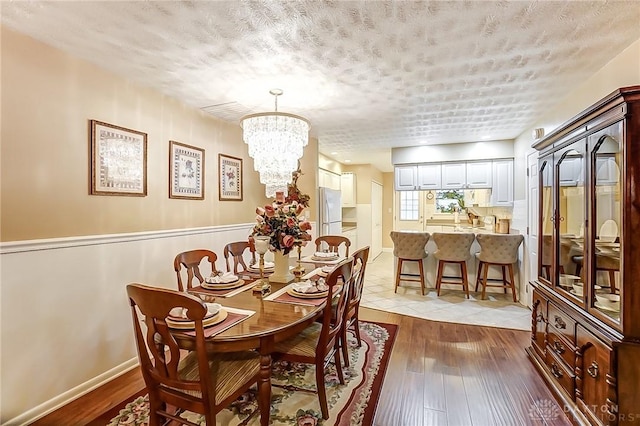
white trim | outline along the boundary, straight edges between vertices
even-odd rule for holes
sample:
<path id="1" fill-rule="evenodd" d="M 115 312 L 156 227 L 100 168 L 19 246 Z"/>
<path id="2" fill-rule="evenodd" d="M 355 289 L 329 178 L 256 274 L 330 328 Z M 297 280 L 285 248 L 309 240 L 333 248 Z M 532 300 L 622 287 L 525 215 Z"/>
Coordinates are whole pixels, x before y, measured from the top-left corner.
<path id="1" fill-rule="evenodd" d="M 247 223 L 245 224 L 238 224 L 193 228 L 142 232 L 132 233 L 99 235 L 66 237 L 62 238 L 42 239 L 0 243 L 0 254 L 5 254 L 65 248 L 108 244 L 164 238 L 178 237 L 224 231 L 231 231 L 249 229 L 256 225 L 253 223 Z"/>
<path id="2" fill-rule="evenodd" d="M 139 365 L 137 356 L 103 373 L 98 376 L 63 393 L 41 404 L 2 424 L 3 425 L 28 425 L 69 403 L 81 397 L 103 385 L 135 368 Z"/>

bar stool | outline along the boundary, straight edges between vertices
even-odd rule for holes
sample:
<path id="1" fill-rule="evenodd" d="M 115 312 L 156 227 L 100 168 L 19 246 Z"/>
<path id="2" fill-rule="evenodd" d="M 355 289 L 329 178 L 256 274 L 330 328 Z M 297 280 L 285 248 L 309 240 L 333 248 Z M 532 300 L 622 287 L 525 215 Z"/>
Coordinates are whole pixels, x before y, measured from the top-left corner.
<path id="1" fill-rule="evenodd" d="M 517 262 L 518 258 L 518 248 L 525 237 L 521 235 L 479 234 L 475 237 L 480 246 L 480 251 L 477 255 L 479 262 L 476 280 L 475 291 L 479 290 L 477 285 L 482 284 L 482 293 L 481 298 L 485 300 L 486 290 L 487 287 L 503 287 L 506 295 L 507 288 L 511 288 L 514 302 L 517 302 L 517 297 L 513 269 L 513 264 Z M 502 279 L 488 279 L 487 277 L 490 266 L 500 266 L 502 274 Z M 509 275 L 509 280 L 507 280 L 506 273 L 506 269 L 508 269 Z M 501 282 L 501 284 L 488 284 L 496 281 Z"/>
<path id="2" fill-rule="evenodd" d="M 411 281 L 420 282 L 422 295 L 425 295 L 425 277 L 423 264 L 423 260 L 428 256 L 425 247 L 431 235 L 425 232 L 406 232 L 392 231 L 390 235 L 394 245 L 394 255 L 398 260 L 396 272 L 395 287 L 394 292 L 397 292 L 400 281 Z M 412 278 L 402 277 L 402 270 L 402 264 L 406 261 L 410 261 L 417 262 L 419 267 L 419 278 Z"/>
<path id="3" fill-rule="evenodd" d="M 470 248 L 476 236 L 472 233 L 434 233 L 432 237 L 437 246 L 437 250 L 433 254 L 438 260 L 438 266 L 436 284 L 437 294 L 439 297 L 442 283 L 462 285 L 468 299 L 469 297 L 469 290 L 466 261 L 470 256 Z M 443 275 L 444 268 L 447 263 L 459 264 L 460 268 L 461 277 L 449 277 Z M 444 281 L 443 278 L 461 280 L 460 282 L 456 281 Z"/>

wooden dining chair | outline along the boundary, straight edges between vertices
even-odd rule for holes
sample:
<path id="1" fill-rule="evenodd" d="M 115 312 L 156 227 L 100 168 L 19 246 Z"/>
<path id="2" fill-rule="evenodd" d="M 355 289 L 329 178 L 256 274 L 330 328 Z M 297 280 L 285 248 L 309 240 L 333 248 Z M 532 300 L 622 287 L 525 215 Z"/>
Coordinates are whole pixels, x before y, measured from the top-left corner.
<path id="1" fill-rule="evenodd" d="M 246 273 L 251 275 L 255 275 L 255 271 L 250 271 L 245 261 L 245 253 L 249 253 L 250 256 L 249 265 L 255 265 L 257 261 L 255 247 L 253 240 L 241 241 L 228 243 L 224 248 L 223 255 L 225 259 L 227 273 L 232 271 L 231 260 L 233 263 L 233 274 Z"/>
<path id="2" fill-rule="evenodd" d="M 352 279 L 352 259 L 345 259 L 336 266 L 334 270 L 329 273 L 325 281 L 329 288 L 326 303 L 323 310 L 321 323 L 315 322 L 299 334 L 289 339 L 276 344 L 273 356 L 275 360 L 281 360 L 311 364 L 315 364 L 316 370 L 316 383 L 319 401 L 323 418 L 327 419 L 329 415 L 325 384 L 325 368 L 333 358 L 340 383 L 344 385 L 344 380 L 340 357 L 340 337 Z"/>
<path id="3" fill-rule="evenodd" d="M 214 353 L 206 351 L 203 320 L 207 312 L 207 307 L 200 299 L 187 293 L 135 284 L 126 285 L 133 321 L 133 325 L 142 375 L 144 379 L 149 397 L 149 426 L 165 424 L 172 420 L 181 424 L 195 425 L 180 417 L 180 413 L 185 410 L 204 415 L 207 425 L 216 425 L 216 413 L 229 405 L 259 380 L 260 369 L 259 354 L 254 351 L 223 353 Z M 166 318 L 174 307 L 186 309 L 186 316 L 195 323 L 195 348 L 189 352 L 181 350 L 167 325 Z M 145 327 L 140 327 L 143 320 Z M 268 416 L 269 412 L 260 414 Z"/>
<path id="4" fill-rule="evenodd" d="M 200 269 L 200 265 L 205 257 L 210 265 L 211 273 L 217 273 L 218 271 L 215 264 L 218 256 L 213 252 L 206 249 L 196 249 L 179 253 L 174 260 L 174 269 L 177 276 L 178 288 L 181 292 L 193 288 L 193 277 L 197 278 L 200 284 L 205 281 Z M 186 289 L 185 286 L 185 282 L 183 282 L 183 267 L 186 271 Z"/>
<path id="5" fill-rule="evenodd" d="M 358 343 L 358 347 L 361 347 L 361 338 L 359 328 L 359 309 L 364 282 L 365 272 L 369 254 L 370 246 L 365 247 L 353 252 L 352 283 L 344 318 L 341 336 L 341 348 L 345 366 L 349 366 L 347 332 L 350 327 L 353 327 Z"/>
<path id="6" fill-rule="evenodd" d="M 339 251 L 341 246 L 344 245 L 345 248 L 344 257 L 348 257 L 351 241 L 346 237 L 338 235 L 326 235 L 315 238 L 316 251 L 322 251 L 326 249 L 330 252 L 334 252 L 340 254 Z"/>

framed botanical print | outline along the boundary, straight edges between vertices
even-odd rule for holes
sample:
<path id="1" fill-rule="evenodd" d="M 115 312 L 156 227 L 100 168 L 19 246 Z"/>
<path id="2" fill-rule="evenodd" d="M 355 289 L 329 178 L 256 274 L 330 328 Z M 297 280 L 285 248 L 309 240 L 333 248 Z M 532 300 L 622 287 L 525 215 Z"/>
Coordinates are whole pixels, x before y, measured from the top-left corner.
<path id="1" fill-rule="evenodd" d="M 218 174 L 219 188 L 219 200 L 223 201 L 225 200 L 242 201 L 243 197 L 242 184 L 243 186 L 242 165 L 242 159 L 222 154 L 218 154 L 219 162 Z"/>
<path id="2" fill-rule="evenodd" d="M 147 196 L 147 178 L 146 174 L 147 160 L 147 134 L 145 133 L 90 119 L 90 148 L 91 156 L 90 195 L 106 195 Z"/>
<path id="3" fill-rule="evenodd" d="M 204 200 L 204 150 L 199 148 L 174 141 L 170 141 L 169 148 L 169 165 L 170 169 L 169 178 L 169 198 Z"/>

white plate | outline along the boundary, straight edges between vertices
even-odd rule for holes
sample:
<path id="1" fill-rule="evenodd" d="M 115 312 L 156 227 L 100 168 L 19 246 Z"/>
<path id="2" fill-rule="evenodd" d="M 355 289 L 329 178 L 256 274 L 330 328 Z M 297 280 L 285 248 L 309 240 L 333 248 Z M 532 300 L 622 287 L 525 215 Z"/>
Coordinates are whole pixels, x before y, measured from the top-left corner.
<path id="1" fill-rule="evenodd" d="M 611 219 L 607 219 L 601 226 L 599 232 L 599 241 L 604 242 L 614 242 L 618 236 L 618 226 L 616 222 Z"/>

